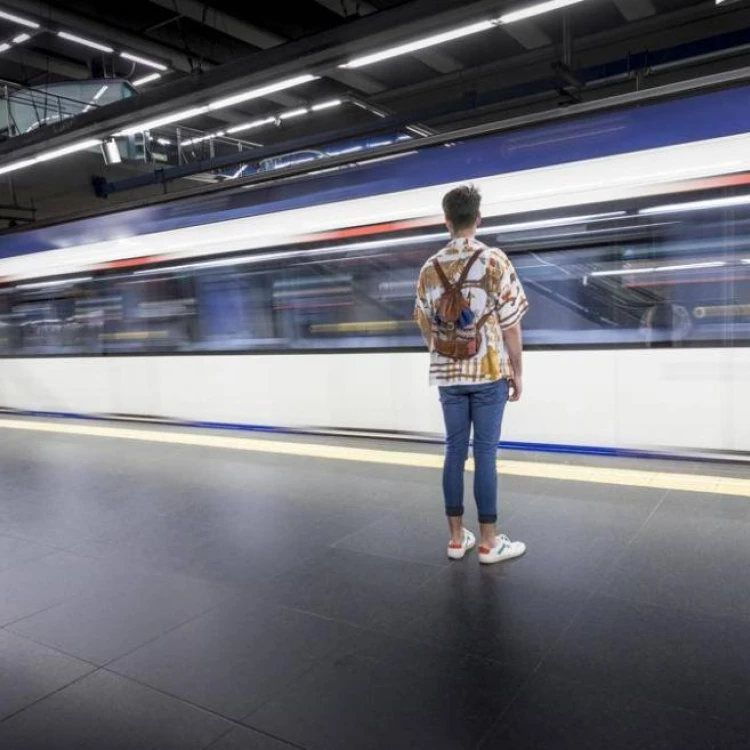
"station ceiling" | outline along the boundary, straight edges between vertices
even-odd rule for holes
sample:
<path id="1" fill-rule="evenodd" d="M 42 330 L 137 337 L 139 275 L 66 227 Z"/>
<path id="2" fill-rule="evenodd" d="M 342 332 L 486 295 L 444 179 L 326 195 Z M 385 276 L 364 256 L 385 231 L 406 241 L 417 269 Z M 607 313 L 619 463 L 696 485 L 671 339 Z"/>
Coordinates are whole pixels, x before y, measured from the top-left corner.
<path id="1" fill-rule="evenodd" d="M 243 136 L 254 147 L 280 146 L 324 133 L 354 131 L 375 121 L 397 122 L 416 138 L 454 129 L 560 107 L 714 73 L 744 68 L 750 61 L 750 0 L 603 0 L 582 0 L 569 4 L 552 0 L 549 11 L 518 21 L 516 15 L 544 0 L 281 0 L 259 3 L 238 3 L 231 0 L 133 0 L 104 3 L 99 0 L 0 0 L 0 77 L 10 93 L 27 88 L 42 90 L 65 82 L 116 81 L 125 84 L 132 96 L 100 106 L 98 102 L 72 118 L 45 122 L 28 133 L 8 133 L 0 146 L 0 182 L 9 182 L 6 205 L 35 199 L 39 209 L 63 164 L 50 162 L 3 174 L 3 167 L 93 139 L 100 139 L 192 109 L 196 112 L 168 124 L 211 135 L 265 120 L 267 125 Z M 66 156 L 64 172 L 79 164 L 76 178 L 81 200 L 92 200 L 88 173 L 102 169 L 89 153 Z M 436 37 L 442 41 L 368 61 L 372 55 Z M 336 100 L 342 106 L 315 107 Z"/>

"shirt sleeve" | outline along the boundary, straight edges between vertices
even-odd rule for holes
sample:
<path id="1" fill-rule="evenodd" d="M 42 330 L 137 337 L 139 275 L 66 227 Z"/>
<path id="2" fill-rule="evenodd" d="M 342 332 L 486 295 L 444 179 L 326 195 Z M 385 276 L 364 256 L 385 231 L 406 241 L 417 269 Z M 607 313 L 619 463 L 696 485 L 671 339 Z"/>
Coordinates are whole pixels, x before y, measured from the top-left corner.
<path id="1" fill-rule="evenodd" d="M 529 304 L 521 283 L 511 261 L 503 254 L 498 252 L 497 259 L 498 265 L 496 299 L 496 313 L 501 329 L 508 329 L 518 324 L 527 312 Z"/>
<path id="2" fill-rule="evenodd" d="M 431 310 L 431 306 L 425 279 L 424 269 L 422 269 L 417 286 L 417 289 L 414 312 L 414 318 L 418 324 L 424 340 L 428 347 L 431 347 L 432 337 L 432 330 L 431 321 L 432 317 Z"/>

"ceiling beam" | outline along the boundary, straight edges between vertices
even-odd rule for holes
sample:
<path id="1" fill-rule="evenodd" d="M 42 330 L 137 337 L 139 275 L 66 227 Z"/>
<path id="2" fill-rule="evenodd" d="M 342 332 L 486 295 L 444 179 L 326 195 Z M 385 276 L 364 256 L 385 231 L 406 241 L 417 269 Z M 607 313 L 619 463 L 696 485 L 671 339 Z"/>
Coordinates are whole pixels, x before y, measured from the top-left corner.
<path id="1" fill-rule="evenodd" d="M 249 45 L 264 50 L 279 46 L 289 41 L 285 37 L 255 26 L 227 13 L 217 10 L 198 0 L 148 0 L 153 4 L 175 11 L 181 15 Z M 339 71 L 340 75 L 330 77 L 363 93 L 371 94 L 383 92 L 387 88 L 379 82 L 363 74 L 346 71 Z M 284 106 L 299 106 L 305 101 L 291 94 L 281 93 L 268 98 Z"/>
<path id="2" fill-rule="evenodd" d="M 84 80 L 90 78 L 90 70 L 86 65 L 44 54 L 23 46 L 16 46 L 4 53 L 3 58 L 12 61 L 25 68 L 29 68 L 42 73 L 51 73 L 74 80 Z"/>
<path id="3" fill-rule="evenodd" d="M 529 21 L 524 21 L 503 26 L 503 30 L 507 33 L 526 49 L 531 50 L 538 49 L 552 45 L 552 39 L 539 27 L 535 24 Z"/>
<path id="4" fill-rule="evenodd" d="M 42 0 L 2 0 L 3 7 L 14 9 L 27 16 L 35 16 L 40 23 L 63 28 L 71 32 L 89 36 L 100 41 L 118 45 L 134 52 L 139 52 L 157 59 L 175 70 L 185 73 L 195 73 L 196 64 L 192 56 L 166 45 L 149 39 L 142 35 L 131 33 L 72 12 L 60 9 Z"/>
<path id="5" fill-rule="evenodd" d="M 149 0 L 152 4 L 162 7 L 241 41 L 256 48 L 267 49 L 284 43 L 288 40 L 272 32 L 265 30 L 229 14 L 211 7 L 207 4 L 198 0 Z"/>
<path id="6" fill-rule="evenodd" d="M 612 0 L 626 21 L 633 21 L 655 15 L 657 12 L 652 0 Z"/>

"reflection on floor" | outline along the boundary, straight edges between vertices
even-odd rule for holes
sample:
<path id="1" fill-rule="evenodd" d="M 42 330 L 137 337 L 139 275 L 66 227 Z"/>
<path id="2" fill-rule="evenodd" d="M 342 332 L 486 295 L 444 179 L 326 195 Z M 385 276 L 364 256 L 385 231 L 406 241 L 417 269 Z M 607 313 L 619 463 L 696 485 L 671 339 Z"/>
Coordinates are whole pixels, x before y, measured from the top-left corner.
<path id="1" fill-rule="evenodd" d="M 745 469 L 580 459 L 564 463 L 513 456 L 523 470 L 501 476 L 501 519 L 506 530 L 529 544 L 528 556 L 503 566 L 480 568 L 475 557 L 448 564 L 435 451 L 403 449 L 420 460 L 335 459 L 306 451 L 236 450 L 182 435 L 180 442 L 98 436 L 69 430 L 4 429 L 0 422 L 0 747 L 31 749 L 250 749 L 427 748 L 431 750 L 616 748 L 747 748 L 750 744 L 750 499 L 729 489 L 746 487 Z M 591 469 L 669 475 L 670 485 L 637 486 L 592 478 Z M 711 492 L 688 478 L 716 476 Z M 356 444 L 374 453 L 393 453 L 393 446 Z M 560 466 L 574 467 L 579 478 L 559 479 Z M 532 477 L 541 462 L 554 468 Z"/>

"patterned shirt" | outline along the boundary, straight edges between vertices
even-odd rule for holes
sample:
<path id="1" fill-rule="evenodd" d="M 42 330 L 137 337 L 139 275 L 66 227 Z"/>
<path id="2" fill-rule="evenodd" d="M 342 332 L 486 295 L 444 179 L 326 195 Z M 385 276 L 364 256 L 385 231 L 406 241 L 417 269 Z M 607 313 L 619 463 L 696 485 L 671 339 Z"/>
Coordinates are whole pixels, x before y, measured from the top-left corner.
<path id="1" fill-rule="evenodd" d="M 519 323 L 528 309 L 528 302 L 516 273 L 508 257 L 500 250 L 487 247 L 476 239 L 460 238 L 453 240 L 423 266 L 419 278 L 414 316 L 431 351 L 430 384 L 439 386 L 472 384 L 513 377 L 512 369 L 504 343 L 502 331 Z M 489 312 L 494 312 L 481 330 L 481 346 L 475 358 L 456 361 L 438 354 L 432 347 L 432 328 L 437 302 L 445 290 L 433 265 L 433 259 L 437 259 L 451 282 L 456 282 L 467 261 L 478 248 L 483 252 L 470 270 L 464 290 L 476 319 Z"/>

